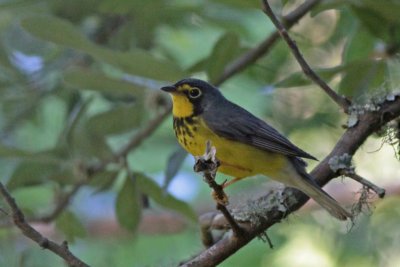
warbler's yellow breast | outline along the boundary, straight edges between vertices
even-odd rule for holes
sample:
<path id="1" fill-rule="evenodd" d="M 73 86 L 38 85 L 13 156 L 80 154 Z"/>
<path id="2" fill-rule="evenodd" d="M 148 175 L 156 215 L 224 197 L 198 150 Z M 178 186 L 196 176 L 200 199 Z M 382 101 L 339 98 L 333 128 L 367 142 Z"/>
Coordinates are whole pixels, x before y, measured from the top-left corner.
<path id="1" fill-rule="evenodd" d="M 186 84 L 173 88 L 172 97 L 173 105 L 174 127 L 175 133 L 179 143 L 190 153 L 195 156 L 203 155 L 205 151 L 207 141 L 211 141 L 212 146 L 216 147 L 217 157 L 220 161 L 221 165 L 218 170 L 219 171 L 235 178 L 243 178 L 259 174 L 267 175 L 279 180 L 287 179 L 285 171 L 288 164 L 287 158 L 282 154 L 262 150 L 254 146 L 235 141 L 219 136 L 208 127 L 202 116 L 199 102 L 196 102 L 199 96 L 201 96 L 201 91 L 197 88 L 192 87 Z M 199 90 L 196 95 L 190 95 L 190 90 L 195 90 Z"/>
<path id="2" fill-rule="evenodd" d="M 195 156 L 199 156 L 204 154 L 207 140 L 211 140 L 212 146 L 216 146 L 217 156 L 221 163 L 218 171 L 237 178 L 243 178 L 258 174 L 262 174 L 274 177 L 281 172 L 283 167 L 287 164 L 287 160 L 285 156 L 277 153 L 268 152 L 249 145 L 227 139 L 216 134 L 208 127 L 201 116 L 174 117 L 174 127 L 175 133 L 180 144 L 190 153 Z"/>

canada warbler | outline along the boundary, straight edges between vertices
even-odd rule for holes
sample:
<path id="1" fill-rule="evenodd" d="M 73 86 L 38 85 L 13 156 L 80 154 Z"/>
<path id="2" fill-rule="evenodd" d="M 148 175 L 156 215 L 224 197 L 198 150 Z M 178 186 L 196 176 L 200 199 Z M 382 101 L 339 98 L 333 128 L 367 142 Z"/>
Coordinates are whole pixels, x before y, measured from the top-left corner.
<path id="1" fill-rule="evenodd" d="M 312 198 L 336 218 L 344 221 L 352 215 L 341 207 L 336 201 L 320 188 L 309 174 L 305 170 L 306 164 L 301 158 L 315 159 L 314 157 L 297 147 L 272 127 L 239 106 L 226 99 L 217 88 L 204 81 L 196 79 L 184 79 L 172 85 L 160 88 L 172 95 L 173 109 L 173 125 L 176 136 L 183 148 L 193 155 L 198 156 L 203 154 L 208 140 L 215 146 L 217 152 L 216 156 L 221 164 L 218 171 L 235 178 L 224 184 L 226 186 L 244 178 L 258 174 L 264 175 L 302 191 Z"/>

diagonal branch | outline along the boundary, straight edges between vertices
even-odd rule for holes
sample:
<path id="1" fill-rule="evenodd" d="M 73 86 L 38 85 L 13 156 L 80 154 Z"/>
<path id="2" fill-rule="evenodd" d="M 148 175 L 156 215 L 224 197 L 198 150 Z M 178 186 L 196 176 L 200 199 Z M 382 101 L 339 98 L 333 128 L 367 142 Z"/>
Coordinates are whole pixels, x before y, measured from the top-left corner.
<path id="1" fill-rule="evenodd" d="M 233 61 L 227 66 L 219 79 L 217 79 L 215 85 L 219 85 L 231 77 L 238 73 L 242 71 L 262 57 L 269 53 L 273 47 L 279 39 L 279 31 L 274 31 L 262 42 L 259 45 L 243 54 Z M 290 28 L 296 23 L 315 6 L 321 1 L 319 0 L 308 0 L 282 19 L 284 25 L 288 28 Z"/>
<path id="2" fill-rule="evenodd" d="M 12 218 L 16 226 L 21 230 L 24 235 L 32 240 L 42 247 L 42 248 L 47 249 L 53 252 L 62 258 L 67 262 L 69 266 L 80 267 L 88 267 L 88 265 L 78 258 L 69 250 L 67 242 L 65 240 L 62 244 L 58 244 L 50 240 L 43 236 L 27 223 L 24 215 L 12 197 L 8 192 L 2 183 L 0 183 L 0 193 L 3 198 L 10 208 L 12 213 Z"/>
<path id="3" fill-rule="evenodd" d="M 291 38 L 283 25 L 277 18 L 274 14 L 267 0 L 263 0 L 263 10 L 265 14 L 269 17 L 277 29 L 282 38 L 284 39 L 288 46 L 291 50 L 294 56 L 300 65 L 305 75 L 309 78 L 315 83 L 335 102 L 347 113 L 350 105 L 350 101 L 346 98 L 339 95 L 322 79 L 315 73 L 305 60 L 296 44 Z"/>
<path id="4" fill-rule="evenodd" d="M 400 116 L 400 97 L 396 97 L 395 101 L 386 101 L 381 103 L 378 111 L 371 112 L 367 112 L 359 117 L 359 122 L 356 126 L 347 129 L 338 141 L 331 153 L 314 168 L 310 175 L 315 178 L 317 183 L 322 186 L 329 182 L 333 178 L 337 177 L 341 174 L 333 171 L 330 166 L 329 161 L 332 157 L 337 157 L 346 153 L 353 156 L 355 153 L 368 137 L 379 129 L 388 122 Z M 299 191 L 294 191 L 287 187 L 282 194 L 291 196 L 289 201 L 286 206 L 286 210 L 282 210 L 278 205 L 272 205 L 259 212 L 260 217 L 257 225 L 247 228 L 246 234 L 239 239 L 234 239 L 231 235 L 224 238 L 194 258 L 180 266 L 216 266 L 269 228 L 305 204 L 308 199 L 307 196 Z M 261 198 L 268 198 L 271 193 Z"/>
<path id="5" fill-rule="evenodd" d="M 136 148 L 157 129 L 161 124 L 169 115 L 173 107 L 168 107 L 159 114 L 153 119 L 142 129 L 123 147 L 118 151 L 111 157 L 102 161 L 96 165 L 88 167 L 88 175 L 91 176 L 104 170 L 108 164 L 118 162 L 127 156 L 129 152 Z"/>
<path id="6" fill-rule="evenodd" d="M 171 109 L 172 108 L 168 107 L 162 112 L 147 124 L 147 126 L 140 130 L 137 134 L 133 136 L 131 140 L 115 154 L 111 157 L 97 164 L 87 167 L 87 173 L 84 174 L 87 175 L 87 179 L 81 181 L 77 183 L 67 192 L 62 195 L 58 200 L 53 210 L 47 214 L 39 217 L 28 218 L 28 222 L 32 222 L 49 223 L 53 221 L 67 208 L 70 203 L 72 199 L 85 184 L 89 180 L 96 174 L 104 170 L 109 163 L 117 162 L 126 157 L 128 153 L 140 145 L 142 141 L 149 137 L 153 133 L 169 114 Z"/>
<path id="7" fill-rule="evenodd" d="M 80 182 L 76 184 L 67 192 L 62 194 L 57 201 L 56 205 L 50 213 L 36 218 L 28 218 L 29 222 L 33 222 L 38 223 L 36 222 L 45 223 L 49 223 L 55 220 L 67 207 L 70 204 L 71 200 L 76 194 L 84 184 L 84 182 Z"/>

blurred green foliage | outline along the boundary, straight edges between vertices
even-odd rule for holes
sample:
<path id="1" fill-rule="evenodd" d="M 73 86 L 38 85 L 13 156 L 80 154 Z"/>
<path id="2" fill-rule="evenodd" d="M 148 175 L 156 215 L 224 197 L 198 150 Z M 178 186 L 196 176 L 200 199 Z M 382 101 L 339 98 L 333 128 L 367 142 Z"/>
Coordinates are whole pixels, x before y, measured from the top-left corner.
<path id="1" fill-rule="evenodd" d="M 79 197 L 55 219 L 56 233 L 74 244 L 72 248 L 84 260 L 94 266 L 170 266 L 189 258 L 201 249 L 195 213 L 212 208 L 209 190 L 195 179 L 185 153 L 178 149 L 169 120 L 161 124 L 155 132 L 127 155 L 127 162 L 114 161 L 94 175 L 90 175 L 90 167 L 109 160 L 156 117 L 169 107 L 169 99 L 157 88 L 191 75 L 216 82 L 225 69 L 234 59 L 253 48 L 273 31 L 273 27 L 261 10 L 259 1 L 107 0 L 0 0 L 0 178 L 9 188 L 28 218 L 38 218 L 51 212 L 59 199 L 76 185 L 85 181 L 84 189 L 95 195 L 111 195 L 111 204 L 119 224 L 135 235 L 122 234 L 112 238 L 97 236 L 90 231 L 93 218 L 78 209 L 88 201 Z M 291 33 L 311 66 L 337 91 L 357 102 L 364 103 L 374 96 L 398 90 L 400 65 L 397 56 L 400 46 L 400 2 L 396 0 L 325 0 L 311 10 L 310 15 L 295 26 Z M 394 266 L 400 261 L 395 251 L 400 248 L 397 226 L 400 219 L 398 210 L 392 210 L 400 202 L 397 196 L 381 202 L 372 218 L 362 218 L 349 234 L 331 219 L 319 214 L 317 218 L 295 218 L 274 227 L 270 233 L 277 249 L 271 251 L 261 242 L 255 241 L 229 259 L 223 266 Z M 222 85 L 225 95 L 257 115 L 268 119 L 301 147 L 320 157 L 325 156 L 340 134 L 343 117 L 333 103 L 303 75 L 283 41 L 277 43 L 268 54 Z M 62 266 L 62 262 L 53 255 L 17 237 L 9 227 L 1 230 L 0 266 Z M 146 235 L 138 228 L 144 216 L 172 212 L 180 221 L 186 217 L 185 228 L 165 236 L 161 234 Z M 286 14 L 302 1 L 272 1 L 277 15 Z M 250 183 L 231 190 L 241 198 L 255 187 Z M 194 192 L 188 202 L 180 199 L 175 190 Z M 181 184 L 176 177 L 182 168 L 188 184 Z M 102 203 L 95 203 L 87 209 L 103 208 Z"/>

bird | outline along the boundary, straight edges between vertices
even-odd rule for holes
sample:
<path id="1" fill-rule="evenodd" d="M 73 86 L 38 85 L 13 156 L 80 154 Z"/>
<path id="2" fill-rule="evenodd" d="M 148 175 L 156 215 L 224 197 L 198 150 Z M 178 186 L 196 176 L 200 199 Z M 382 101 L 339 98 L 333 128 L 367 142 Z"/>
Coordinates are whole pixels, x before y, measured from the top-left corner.
<path id="1" fill-rule="evenodd" d="M 318 186 L 314 179 L 306 172 L 306 163 L 302 158 L 316 160 L 313 156 L 296 146 L 271 126 L 248 111 L 224 97 L 218 88 L 203 80 L 192 78 L 185 78 L 172 85 L 164 86 L 160 88 L 171 95 L 172 101 L 173 128 L 179 144 L 188 152 L 194 156 L 201 156 L 205 152 L 207 142 L 211 142 L 216 149 L 216 156 L 220 163 L 218 171 L 234 178 L 223 184 L 224 188 L 245 178 L 261 174 L 288 186 L 298 189 L 313 199 L 333 216 L 340 220 L 346 220 L 353 217 L 340 204 Z"/>

